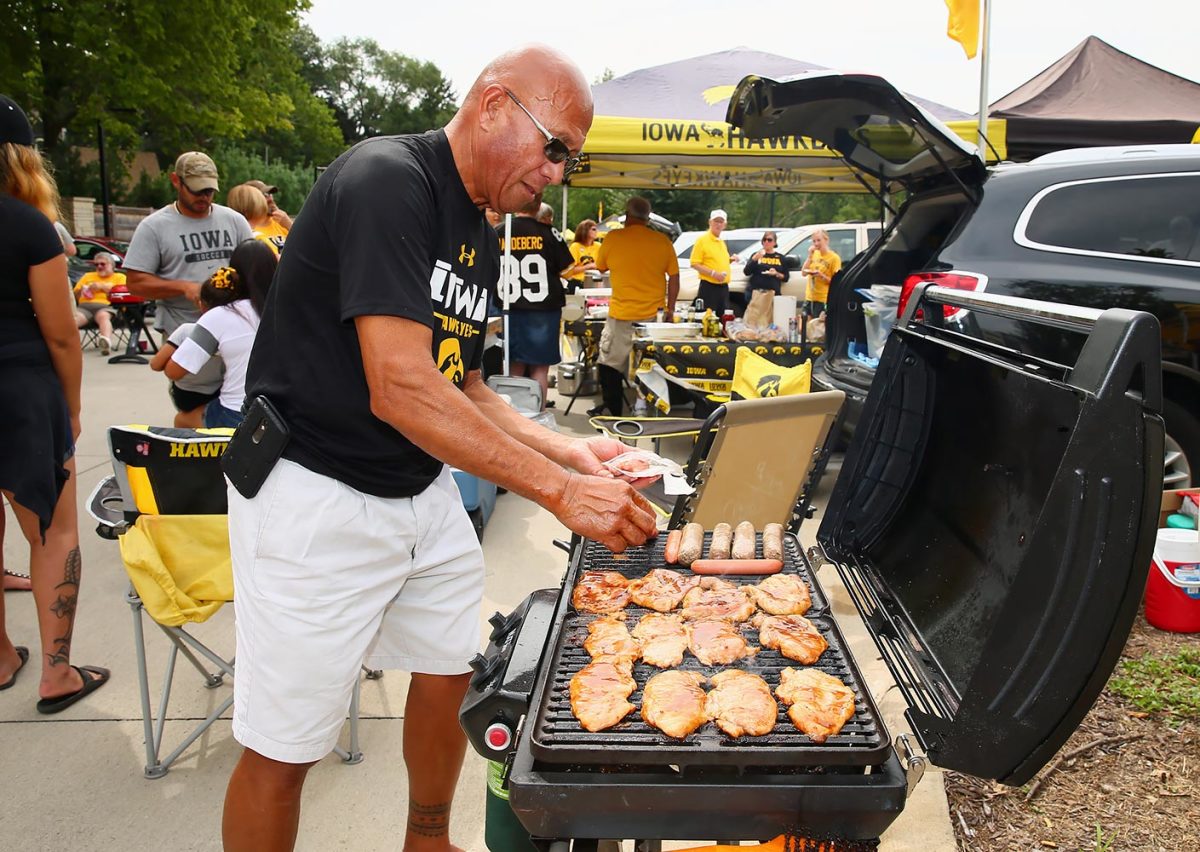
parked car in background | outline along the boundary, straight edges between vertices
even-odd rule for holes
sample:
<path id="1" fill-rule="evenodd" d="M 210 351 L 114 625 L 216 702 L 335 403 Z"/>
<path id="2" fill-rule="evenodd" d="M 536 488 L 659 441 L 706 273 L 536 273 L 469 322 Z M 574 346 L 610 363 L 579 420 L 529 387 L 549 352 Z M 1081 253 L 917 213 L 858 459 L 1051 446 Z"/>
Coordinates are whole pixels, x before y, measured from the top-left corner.
<path id="1" fill-rule="evenodd" d="M 743 265 L 761 248 L 761 237 L 764 232 L 774 229 L 778 237 L 777 250 L 791 260 L 788 265 L 792 273 L 782 287 L 781 292 L 786 295 L 795 295 L 800 301 L 804 299 L 807 279 L 798 273 L 811 247 L 813 233 L 822 228 L 830 234 L 830 247 L 846 262 L 865 249 L 879 238 L 883 229 L 880 222 L 854 222 L 813 224 L 797 228 L 759 229 L 739 229 L 738 233 L 749 231 L 758 232 L 750 242 L 737 251 L 737 260 L 731 267 L 730 294 L 731 304 L 744 309 L 746 278 Z M 680 300 L 691 300 L 697 295 L 699 278 L 690 268 L 685 269 L 681 258 Z"/>
<path id="2" fill-rule="evenodd" d="M 72 238 L 77 250 L 76 257 L 89 263 L 93 262 L 96 255 L 103 252 L 112 253 L 117 259 L 116 268 L 120 268 L 127 253 L 129 246 L 128 242 L 111 238 L 95 236 L 79 236 Z"/>
<path id="3" fill-rule="evenodd" d="M 915 286 L 923 283 L 1102 309 L 1120 307 L 1150 312 L 1158 318 L 1162 333 L 1164 417 L 1168 441 L 1164 476 L 1167 487 L 1183 487 L 1200 481 L 1200 147 L 1183 145 L 1080 149 L 1053 153 L 1024 164 L 1002 164 L 988 171 L 975 150 L 877 76 L 817 73 L 781 81 L 747 78 L 732 97 L 729 120 L 751 137 L 793 133 L 818 139 L 837 151 L 873 184 L 886 183 L 908 196 L 883 237 L 836 276 L 830 290 L 826 353 L 814 364 L 813 384 L 847 392 L 844 429 L 854 430 L 875 370 L 848 355 L 848 341 L 866 339 L 860 290 L 876 285 L 902 285 L 900 313 Z M 946 306 L 946 325 L 1064 365 L 1074 365 L 1082 335 L 1041 325 L 1013 323 L 1000 317 Z"/>

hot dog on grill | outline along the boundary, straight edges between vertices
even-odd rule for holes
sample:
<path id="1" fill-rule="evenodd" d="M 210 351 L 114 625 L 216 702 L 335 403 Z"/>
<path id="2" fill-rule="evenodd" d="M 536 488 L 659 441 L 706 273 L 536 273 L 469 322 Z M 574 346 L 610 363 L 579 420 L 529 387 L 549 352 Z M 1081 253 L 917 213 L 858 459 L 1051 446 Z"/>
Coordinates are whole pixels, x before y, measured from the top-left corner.
<path id="1" fill-rule="evenodd" d="M 754 560 L 756 547 L 754 525 L 748 521 L 738 523 L 733 535 L 733 541 L 730 555 L 733 560 Z"/>
<path id="2" fill-rule="evenodd" d="M 705 575 L 763 575 L 779 573 L 784 565 L 781 560 L 767 559 L 704 559 L 693 562 L 691 566 L 693 573 Z"/>
<path id="3" fill-rule="evenodd" d="M 713 530 L 709 551 L 709 559 L 728 559 L 731 554 L 733 532 L 731 526 L 727 523 L 718 523 Z"/>
<path id="4" fill-rule="evenodd" d="M 775 523 L 766 524 L 763 530 L 763 558 L 783 560 L 783 528 L 781 524 Z"/>
<path id="5" fill-rule="evenodd" d="M 669 564 L 676 564 L 679 560 L 679 553 L 683 532 L 682 530 L 678 529 L 669 532 L 666 541 L 664 553 L 664 560 Z"/>
<path id="6" fill-rule="evenodd" d="M 703 526 L 697 523 L 689 523 L 684 527 L 678 551 L 678 563 L 688 566 L 703 556 L 703 546 L 704 530 Z"/>

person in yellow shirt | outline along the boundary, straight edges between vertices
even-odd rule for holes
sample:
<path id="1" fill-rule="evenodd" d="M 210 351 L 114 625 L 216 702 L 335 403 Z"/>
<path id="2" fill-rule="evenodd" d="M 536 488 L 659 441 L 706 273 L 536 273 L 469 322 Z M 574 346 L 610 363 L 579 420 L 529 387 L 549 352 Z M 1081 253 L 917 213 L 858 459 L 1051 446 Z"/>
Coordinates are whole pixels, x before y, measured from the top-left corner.
<path id="1" fill-rule="evenodd" d="M 74 292 L 78 303 L 75 312 L 76 325 L 81 329 L 94 321 L 99 331 L 99 340 L 100 350 L 103 355 L 109 355 L 112 343 L 114 310 L 110 307 L 108 295 L 113 287 L 118 285 L 125 286 L 126 276 L 122 273 L 115 272 L 115 257 L 108 253 L 99 253 L 95 259 L 96 271 L 84 274 L 75 285 Z"/>
<path id="2" fill-rule="evenodd" d="M 595 269 L 595 259 L 600 246 L 597 238 L 599 231 L 597 223 L 590 219 L 584 219 L 579 222 L 574 232 L 574 239 L 569 246 L 575 264 L 566 277 L 567 282 L 574 287 L 582 286 L 585 282 L 587 272 Z"/>
<path id="3" fill-rule="evenodd" d="M 800 273 L 809 276 L 806 294 L 808 315 L 812 317 L 818 316 L 825 312 L 831 278 L 842 268 L 841 258 L 829 248 L 829 237 L 826 231 L 818 230 L 813 234 L 811 250 Z"/>
<path id="4" fill-rule="evenodd" d="M 731 269 L 731 261 L 727 246 L 720 236 L 727 224 L 727 214 L 722 208 L 711 211 L 708 231 L 699 237 L 693 247 L 690 257 L 691 268 L 699 274 L 698 296 L 703 299 L 705 307 L 713 310 L 719 318 L 728 306 L 728 287 Z"/>
<path id="5" fill-rule="evenodd" d="M 230 189 L 226 198 L 226 205 L 247 219 L 255 238 L 267 244 L 278 257 L 283 245 L 284 239 L 277 234 L 278 225 L 270 219 L 266 197 L 255 187 L 248 183 L 244 183 Z"/>
<path id="6" fill-rule="evenodd" d="M 268 204 L 268 214 L 272 224 L 267 229 L 271 237 L 278 238 L 280 245 L 288 234 L 293 224 L 293 219 L 285 211 L 278 207 L 275 196 L 279 193 L 278 187 L 257 179 L 253 179 L 245 182 L 262 192 Z"/>
<path id="7" fill-rule="evenodd" d="M 612 290 L 608 318 L 601 336 L 598 372 L 603 404 L 588 413 L 592 417 L 606 411 L 617 417 L 623 413 L 623 377 L 627 373 L 632 346 L 634 322 L 653 320 L 660 309 L 664 309 L 666 319 L 670 320 L 679 288 L 679 268 L 673 245 L 668 237 L 648 227 L 651 210 L 650 201 L 634 195 L 626 204 L 624 227 L 609 233 L 601 245 L 595 261 L 597 270 L 609 272 Z"/>

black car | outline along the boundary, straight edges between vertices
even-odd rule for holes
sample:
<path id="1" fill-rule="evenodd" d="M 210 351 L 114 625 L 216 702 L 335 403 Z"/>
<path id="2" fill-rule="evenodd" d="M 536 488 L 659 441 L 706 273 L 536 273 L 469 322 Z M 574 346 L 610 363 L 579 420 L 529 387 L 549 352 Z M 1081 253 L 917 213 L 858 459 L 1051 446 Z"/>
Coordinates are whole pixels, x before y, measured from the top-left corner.
<path id="1" fill-rule="evenodd" d="M 813 381 L 818 387 L 846 391 L 845 431 L 853 431 L 875 370 L 849 354 L 850 342 L 867 339 L 860 291 L 875 285 L 902 285 L 900 312 L 915 285 L 928 281 L 943 286 L 1097 308 L 1122 307 L 1152 312 L 1162 329 L 1164 415 L 1167 433 L 1165 481 L 1170 488 L 1200 482 L 1200 146 L 1180 145 L 1079 149 L 1048 154 L 1024 165 L 1005 163 L 988 169 L 972 147 L 878 76 L 816 73 L 775 81 L 750 76 L 741 82 L 731 100 L 728 120 L 751 138 L 788 134 L 807 135 L 837 151 L 888 204 L 900 194 L 904 199 L 883 238 L 845 267 L 830 289 L 826 353 L 814 364 Z M 1012 323 L 995 316 L 947 308 L 947 324 L 1023 352 L 1034 352 L 1056 363 L 1073 364 L 1083 337 L 1070 331 Z"/>

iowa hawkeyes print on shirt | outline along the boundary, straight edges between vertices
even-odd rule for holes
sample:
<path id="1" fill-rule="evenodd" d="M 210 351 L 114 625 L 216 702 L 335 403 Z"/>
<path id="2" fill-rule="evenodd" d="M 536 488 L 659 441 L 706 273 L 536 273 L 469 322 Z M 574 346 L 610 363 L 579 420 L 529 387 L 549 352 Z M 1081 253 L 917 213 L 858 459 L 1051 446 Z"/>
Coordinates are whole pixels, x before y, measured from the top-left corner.
<path id="1" fill-rule="evenodd" d="M 575 264 L 574 258 L 558 231 L 552 227 L 527 216 L 517 216 L 512 219 L 511 234 L 511 252 L 506 262 L 504 255 L 504 234 L 500 229 L 501 274 L 496 296 L 496 304 L 502 307 L 506 289 L 510 310 L 559 310 L 565 305 L 564 289 L 560 273 Z"/>
<path id="2" fill-rule="evenodd" d="M 479 248 L 460 243 L 457 255 L 450 260 L 436 260 L 429 281 L 431 302 L 435 320 L 433 346 L 434 359 L 440 372 L 456 385 L 461 386 L 470 365 L 478 363 L 482 350 L 490 291 L 486 281 L 474 272 Z"/>

